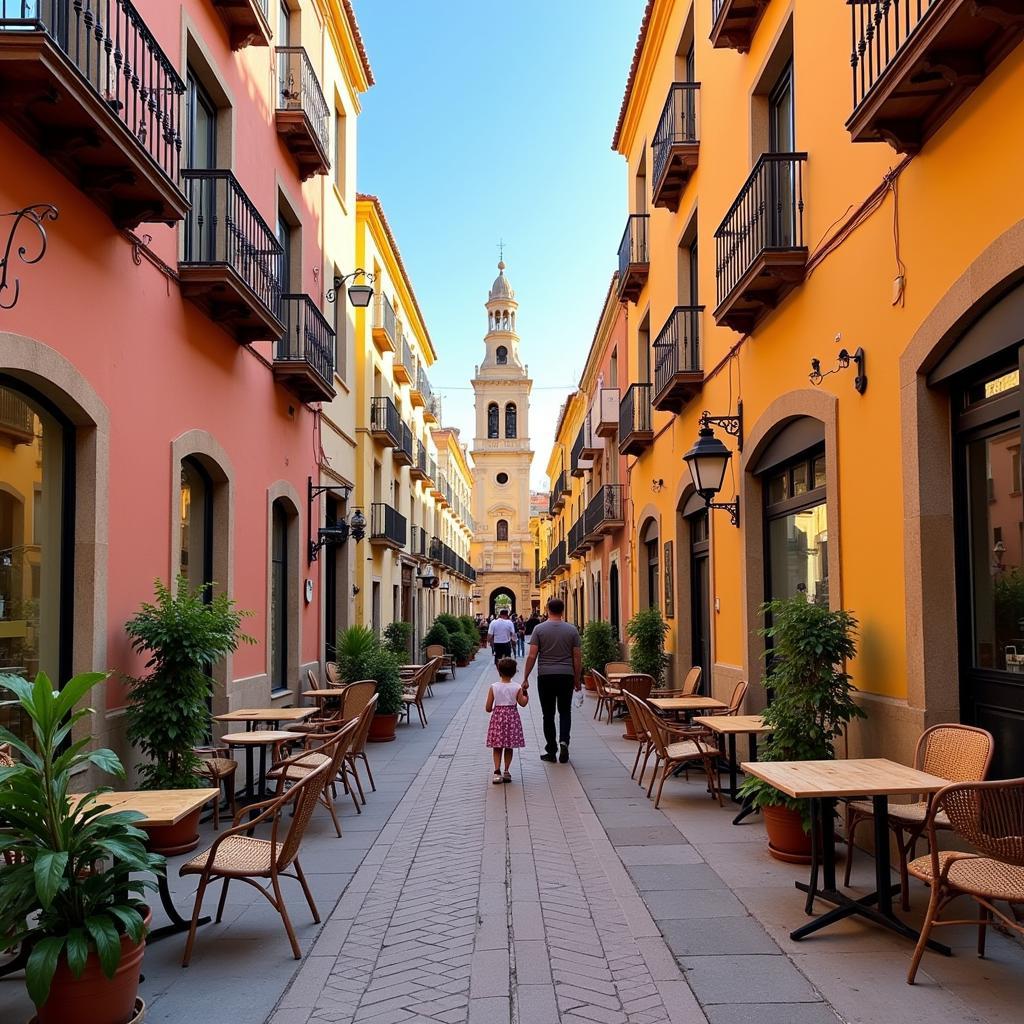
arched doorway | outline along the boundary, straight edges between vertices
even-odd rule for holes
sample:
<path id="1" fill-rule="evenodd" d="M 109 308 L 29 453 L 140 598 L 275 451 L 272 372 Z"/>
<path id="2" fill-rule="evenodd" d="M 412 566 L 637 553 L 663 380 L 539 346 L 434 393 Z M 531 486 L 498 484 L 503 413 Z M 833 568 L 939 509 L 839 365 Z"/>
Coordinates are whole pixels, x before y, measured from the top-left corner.
<path id="1" fill-rule="evenodd" d="M 506 587 L 500 587 L 491 592 L 489 603 L 489 609 L 492 616 L 497 615 L 502 607 L 508 608 L 511 615 L 516 615 L 516 595 L 512 590 Z"/>

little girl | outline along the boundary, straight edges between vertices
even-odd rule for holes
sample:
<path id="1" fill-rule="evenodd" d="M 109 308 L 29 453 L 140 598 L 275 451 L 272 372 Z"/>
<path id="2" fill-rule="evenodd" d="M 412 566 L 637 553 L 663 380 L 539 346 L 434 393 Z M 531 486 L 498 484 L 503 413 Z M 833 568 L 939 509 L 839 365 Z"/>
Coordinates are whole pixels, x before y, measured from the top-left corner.
<path id="1" fill-rule="evenodd" d="M 492 748 L 494 768 L 492 783 L 496 784 L 510 783 L 512 779 L 510 772 L 514 749 L 521 749 L 526 745 L 518 708 L 527 706 L 529 697 L 520 685 L 511 682 L 517 670 L 517 662 L 511 658 L 501 658 L 496 664 L 501 681 L 491 685 L 488 691 L 485 709 L 491 716 L 486 739 L 487 746 Z M 502 753 L 504 753 L 504 774 L 500 769 Z"/>

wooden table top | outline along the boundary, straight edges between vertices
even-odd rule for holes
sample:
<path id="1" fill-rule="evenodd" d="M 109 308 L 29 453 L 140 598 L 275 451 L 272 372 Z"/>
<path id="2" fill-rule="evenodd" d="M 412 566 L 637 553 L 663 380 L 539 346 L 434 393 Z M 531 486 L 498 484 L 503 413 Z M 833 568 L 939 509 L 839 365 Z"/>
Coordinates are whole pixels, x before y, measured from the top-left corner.
<path id="1" fill-rule="evenodd" d="M 145 820 L 138 823 L 139 827 L 175 825 L 192 812 L 219 796 L 219 788 L 200 788 L 181 790 L 125 791 L 104 794 L 100 798 L 101 802 L 110 804 L 112 811 L 135 811 L 145 815 Z M 72 799 L 83 794 L 68 794 Z"/>
<path id="2" fill-rule="evenodd" d="M 663 711 L 678 711 L 711 710 L 727 708 L 727 704 L 714 698 L 699 696 L 688 696 L 684 697 L 660 698 L 652 698 L 648 701 L 653 707 Z"/>
<path id="3" fill-rule="evenodd" d="M 720 715 L 716 716 L 695 716 L 692 720 L 695 724 L 699 724 L 718 734 L 761 734 L 771 732 L 764 724 L 761 715 L 741 715 L 737 716 Z"/>
<path id="4" fill-rule="evenodd" d="M 306 708 L 290 707 L 288 708 L 253 708 L 241 709 L 214 716 L 215 720 L 221 722 L 277 721 L 301 721 L 317 712 L 315 708 Z"/>
<path id="5" fill-rule="evenodd" d="M 763 780 L 791 797 L 797 798 L 899 795 L 933 793 L 949 784 L 947 780 L 887 759 L 849 759 L 829 761 L 783 762 L 745 762 L 740 765 L 745 772 Z"/>
<path id="6" fill-rule="evenodd" d="M 295 732 L 271 730 L 258 730 L 254 731 L 224 734 L 221 741 L 230 745 L 260 745 L 277 743 L 290 740 L 295 741 L 301 739 L 301 735 Z"/>
<path id="7" fill-rule="evenodd" d="M 326 688 L 315 690 L 304 690 L 302 696 L 317 700 L 335 698 L 341 698 L 344 694 L 347 687 L 338 687 L 334 688 Z"/>

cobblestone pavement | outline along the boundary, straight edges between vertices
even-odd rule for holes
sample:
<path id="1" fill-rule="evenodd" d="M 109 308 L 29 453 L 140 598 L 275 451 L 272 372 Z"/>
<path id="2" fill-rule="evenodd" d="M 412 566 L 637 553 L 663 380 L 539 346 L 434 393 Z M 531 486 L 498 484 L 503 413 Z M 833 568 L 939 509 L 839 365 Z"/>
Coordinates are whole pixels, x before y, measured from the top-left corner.
<path id="1" fill-rule="evenodd" d="M 273 1024 L 364 1021 L 368 1024 L 416 1024 L 422 1022 L 500 1024 L 514 1020 L 530 1024 L 682 1024 L 705 1019 L 571 768 L 544 765 L 537 759 L 538 708 L 527 716 L 528 750 L 514 765 L 515 785 L 491 786 L 482 702 L 492 669 L 481 664 L 479 685 L 447 728 L 439 744 L 358 871 L 273 1019 Z M 609 769 L 621 777 L 621 768 L 609 758 Z"/>

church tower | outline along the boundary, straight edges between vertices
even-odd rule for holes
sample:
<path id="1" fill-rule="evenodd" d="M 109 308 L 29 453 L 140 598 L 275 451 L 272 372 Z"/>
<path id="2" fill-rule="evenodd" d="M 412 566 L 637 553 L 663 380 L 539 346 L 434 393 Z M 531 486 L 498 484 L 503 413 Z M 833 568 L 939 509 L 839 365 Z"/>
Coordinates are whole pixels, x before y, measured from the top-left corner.
<path id="1" fill-rule="evenodd" d="M 510 597 L 515 613 L 529 615 L 533 568 L 531 536 L 529 531 L 531 450 L 529 436 L 529 400 L 532 384 L 521 358 L 516 324 L 518 305 L 502 261 L 498 265 L 499 274 L 491 287 L 486 304 L 488 323 L 485 355 L 472 380 L 475 396 L 476 425 L 472 453 L 475 466 L 473 495 L 475 528 L 472 561 L 478 572 L 477 587 L 482 596 L 473 609 L 486 615 L 492 613 L 497 599 L 500 607 Z"/>

